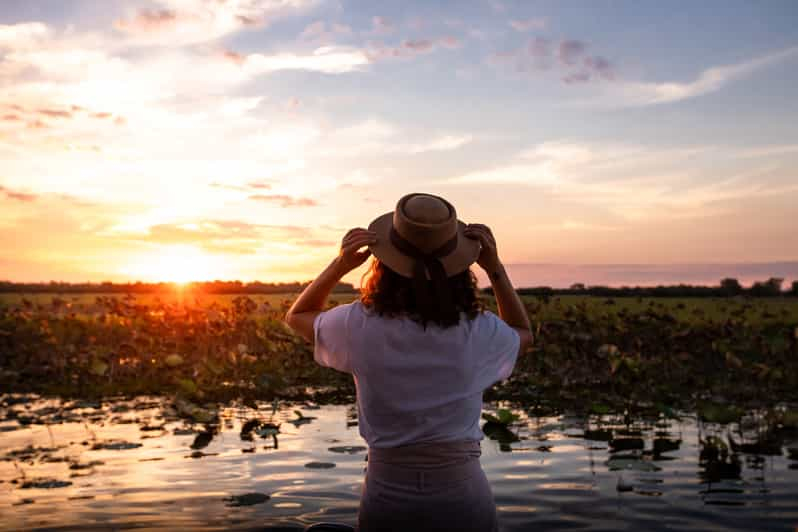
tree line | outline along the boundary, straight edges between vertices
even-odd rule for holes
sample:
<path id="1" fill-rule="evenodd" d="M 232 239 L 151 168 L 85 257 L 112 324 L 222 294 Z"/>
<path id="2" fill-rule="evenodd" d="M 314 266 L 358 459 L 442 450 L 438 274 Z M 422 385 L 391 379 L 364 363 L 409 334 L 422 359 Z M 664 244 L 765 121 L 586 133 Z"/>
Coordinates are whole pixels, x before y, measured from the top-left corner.
<path id="1" fill-rule="evenodd" d="M 303 290 L 310 282 L 268 283 L 259 282 L 217 281 L 193 282 L 184 285 L 164 282 L 152 283 L 139 282 L 125 283 L 102 282 L 98 283 L 73 283 L 52 281 L 48 283 L 19 283 L 8 281 L 0 281 L 0 293 L 46 293 L 69 294 L 101 293 L 144 294 L 171 292 L 179 290 L 209 294 L 265 294 L 296 293 Z M 589 286 L 578 282 L 567 288 L 555 288 L 544 286 L 518 288 L 517 292 L 522 295 L 548 296 L 557 295 L 587 295 L 603 297 L 725 297 L 744 296 L 761 297 L 798 296 L 798 281 L 793 281 L 790 287 L 783 289 L 784 279 L 775 277 L 767 280 L 754 282 L 751 286 L 745 287 L 735 278 L 725 278 L 716 286 L 687 285 L 689 284 L 627 287 Z M 340 282 L 333 289 L 333 293 L 356 293 L 359 291 L 350 283 Z M 483 293 L 492 294 L 492 288 L 483 288 Z"/>
<path id="2" fill-rule="evenodd" d="M 744 287 L 736 278 L 725 278 L 716 286 L 707 286 L 683 284 L 673 285 L 661 285 L 649 287 L 629 287 L 587 286 L 582 283 L 576 283 L 567 288 L 554 288 L 545 286 L 521 288 L 516 291 L 521 295 L 547 296 L 562 295 L 587 295 L 603 297 L 729 297 L 742 296 L 761 297 L 798 296 L 798 280 L 794 281 L 788 289 L 783 289 L 784 279 L 774 277 L 764 281 L 756 281 L 749 287 Z M 493 294 L 490 287 L 483 290 L 484 293 Z"/>
<path id="3" fill-rule="evenodd" d="M 152 283 L 139 282 L 125 283 L 102 282 L 98 283 L 73 283 L 52 281 L 48 283 L 19 283 L 8 281 L 0 281 L 0 293 L 47 293 L 70 294 L 100 293 L 149 294 L 154 293 L 173 292 L 179 290 L 209 294 L 272 294 L 301 292 L 310 282 L 271 283 L 255 282 L 245 283 L 237 280 L 233 281 L 217 281 L 195 282 L 184 284 L 168 283 L 164 282 Z M 339 282 L 332 291 L 336 293 L 353 293 L 358 292 L 351 283 Z"/>

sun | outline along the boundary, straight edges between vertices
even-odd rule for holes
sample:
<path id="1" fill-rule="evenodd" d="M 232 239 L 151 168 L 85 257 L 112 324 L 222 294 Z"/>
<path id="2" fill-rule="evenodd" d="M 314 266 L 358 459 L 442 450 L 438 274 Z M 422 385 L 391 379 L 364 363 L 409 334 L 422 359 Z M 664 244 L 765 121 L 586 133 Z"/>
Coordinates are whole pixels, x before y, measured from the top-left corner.
<path id="1" fill-rule="evenodd" d="M 206 281 L 221 278 L 221 265 L 219 259 L 192 246 L 174 245 L 163 247 L 158 251 L 136 260 L 129 264 L 123 271 L 126 275 L 152 282 L 170 282 L 180 284 L 184 284 L 195 281 Z"/>

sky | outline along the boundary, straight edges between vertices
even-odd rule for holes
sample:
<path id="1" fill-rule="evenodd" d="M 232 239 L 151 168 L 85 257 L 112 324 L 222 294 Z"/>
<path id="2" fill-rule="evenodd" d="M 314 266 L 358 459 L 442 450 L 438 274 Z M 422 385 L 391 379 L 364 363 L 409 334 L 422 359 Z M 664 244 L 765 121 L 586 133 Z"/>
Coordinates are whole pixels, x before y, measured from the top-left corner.
<path id="1" fill-rule="evenodd" d="M 463 222 L 488 224 L 495 232 L 503 261 L 531 274 L 520 281 L 527 286 L 575 271 L 573 282 L 600 282 L 596 268 L 634 265 L 630 270 L 695 272 L 725 273 L 723 264 L 779 263 L 798 277 L 798 97 L 798 3 L 792 1 L 537 1 L 151 0 L 1 0 L 0 5 L 0 278 L 17 281 L 186 280 L 225 279 L 287 281 L 311 279 L 335 256 L 343 233 L 393 209 L 400 196 L 413 191 L 440 194 L 453 203 Z M 346 278 L 357 283 L 361 270 Z"/>

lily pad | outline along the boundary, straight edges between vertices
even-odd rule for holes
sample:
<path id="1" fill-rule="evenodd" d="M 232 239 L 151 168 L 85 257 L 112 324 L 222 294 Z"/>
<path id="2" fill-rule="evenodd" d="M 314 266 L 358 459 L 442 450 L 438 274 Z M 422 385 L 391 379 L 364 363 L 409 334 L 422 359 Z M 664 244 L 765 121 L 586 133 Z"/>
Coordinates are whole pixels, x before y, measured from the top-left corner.
<path id="1" fill-rule="evenodd" d="M 250 506 L 263 503 L 269 500 L 270 496 L 263 493 L 255 492 L 251 492 L 240 495 L 235 495 L 225 498 L 226 506 L 233 507 Z"/>
<path id="2" fill-rule="evenodd" d="M 367 450 L 367 448 L 363 446 L 337 446 L 328 448 L 329 451 L 337 453 L 341 453 L 350 454 L 350 455 L 359 453 Z"/>
<path id="3" fill-rule="evenodd" d="M 29 489 L 33 488 L 40 489 L 48 489 L 66 487 L 72 485 L 72 481 L 64 481 L 52 479 L 31 479 L 31 480 L 24 481 L 20 487 L 22 489 Z"/>
<path id="4" fill-rule="evenodd" d="M 488 413 L 482 413 L 482 418 L 489 422 L 494 424 L 506 426 L 518 420 L 520 417 L 509 410 L 505 409 L 500 409 L 496 411 L 496 416 Z"/>
<path id="5" fill-rule="evenodd" d="M 318 462 L 314 461 L 305 464 L 304 467 L 312 469 L 331 469 L 337 466 L 336 464 L 327 462 Z"/>
<path id="6" fill-rule="evenodd" d="M 94 450 L 125 450 L 138 448 L 143 446 L 141 443 L 122 441 L 109 441 L 107 442 L 98 442 L 92 445 L 91 449 Z"/>

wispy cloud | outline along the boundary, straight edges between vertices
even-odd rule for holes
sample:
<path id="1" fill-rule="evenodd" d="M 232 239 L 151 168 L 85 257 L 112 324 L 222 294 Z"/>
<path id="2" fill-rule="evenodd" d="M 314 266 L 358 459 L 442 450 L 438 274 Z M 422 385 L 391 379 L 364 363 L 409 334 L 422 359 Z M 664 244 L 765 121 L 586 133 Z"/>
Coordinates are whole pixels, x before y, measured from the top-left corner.
<path id="1" fill-rule="evenodd" d="M 604 57 L 596 55 L 588 55 L 587 51 L 589 46 L 586 42 L 574 39 L 566 39 L 555 43 L 544 37 L 537 36 L 529 40 L 526 45 L 511 51 L 500 52 L 493 55 L 490 62 L 497 65 L 507 65 L 512 66 L 516 72 L 546 72 L 556 67 L 562 81 L 567 84 L 608 81 L 617 79 L 614 65 Z"/>
<path id="2" fill-rule="evenodd" d="M 396 29 L 395 24 L 387 18 L 382 16 L 373 16 L 372 19 L 372 29 L 366 34 L 381 36 L 393 34 Z"/>
<path id="3" fill-rule="evenodd" d="M 587 49 L 587 45 L 583 42 L 578 40 L 569 40 L 571 39 L 560 42 L 558 49 L 558 57 L 561 63 L 565 65 L 575 65 Z"/>
<path id="4" fill-rule="evenodd" d="M 733 64 L 708 68 L 700 73 L 694 80 L 686 82 L 667 82 L 657 83 L 653 82 L 625 81 L 613 85 L 606 95 L 610 103 L 631 106 L 642 106 L 669 103 L 685 100 L 716 92 L 720 90 L 731 82 L 749 77 L 758 71 L 780 63 L 793 60 L 798 58 L 798 46 L 769 53 L 756 58 Z"/>
<path id="5" fill-rule="evenodd" d="M 9 189 L 3 186 L 0 186 L 0 193 L 4 194 L 6 198 L 19 201 L 26 202 L 30 202 L 35 201 L 38 197 L 38 195 L 29 193 L 25 193 Z"/>
<path id="6" fill-rule="evenodd" d="M 519 32 L 527 32 L 533 30 L 540 30 L 546 28 L 546 20 L 542 18 L 531 18 L 527 19 L 514 19 L 509 21 L 509 25 L 515 30 Z"/>
<path id="7" fill-rule="evenodd" d="M 250 200 L 272 203 L 275 203 L 284 208 L 293 207 L 310 207 L 317 206 L 318 202 L 312 198 L 300 197 L 293 197 L 288 195 L 278 194 L 256 194 L 248 196 Z"/>
<path id="8" fill-rule="evenodd" d="M 315 4 L 315 0 L 245 0 L 225 1 L 189 0 L 154 0 L 159 7 L 138 9 L 116 20 L 113 27 L 140 43 L 182 45 L 212 41 L 243 28 L 266 25 L 276 19 L 304 11 Z"/>
<path id="9" fill-rule="evenodd" d="M 348 37 L 353 35 L 352 28 L 347 25 L 319 20 L 306 26 L 299 36 L 299 40 L 302 40 L 327 45 L 334 43 L 339 38 Z"/>
<path id="10" fill-rule="evenodd" d="M 247 74 L 251 76 L 270 73 L 283 70 L 301 70 L 312 71 L 330 74 L 338 74 L 360 70 L 370 62 L 367 55 L 359 49 L 347 47 L 322 47 L 315 50 L 312 54 L 302 55 L 294 53 L 281 53 L 269 55 L 263 54 L 251 54 L 244 57 L 241 66 Z"/>
<path id="11" fill-rule="evenodd" d="M 687 147 L 661 148 L 621 143 L 597 143 L 557 141 L 542 143 L 523 151 L 506 164 L 483 170 L 466 173 L 450 179 L 449 183 L 463 185 L 521 185 L 535 188 L 561 201 L 605 209 L 625 220 L 638 220 L 654 218 L 704 217 L 720 213 L 720 203 L 755 197 L 771 196 L 798 190 L 798 186 L 778 180 L 780 169 L 772 166 L 754 166 L 723 177 L 714 176 L 712 170 L 720 164 L 732 164 L 740 158 L 734 148 L 706 147 Z"/>
<path id="12" fill-rule="evenodd" d="M 462 42 L 457 37 L 451 36 L 446 36 L 438 38 L 431 38 L 411 39 L 403 40 L 397 45 L 392 45 L 377 41 L 369 41 L 366 45 L 366 56 L 372 61 L 377 61 L 387 59 L 409 59 L 421 55 L 430 53 L 439 48 L 443 48 L 447 50 L 453 50 L 462 47 Z"/>

